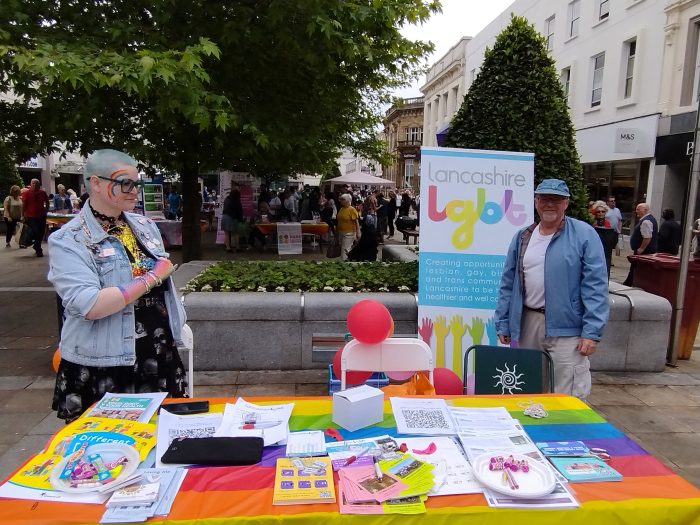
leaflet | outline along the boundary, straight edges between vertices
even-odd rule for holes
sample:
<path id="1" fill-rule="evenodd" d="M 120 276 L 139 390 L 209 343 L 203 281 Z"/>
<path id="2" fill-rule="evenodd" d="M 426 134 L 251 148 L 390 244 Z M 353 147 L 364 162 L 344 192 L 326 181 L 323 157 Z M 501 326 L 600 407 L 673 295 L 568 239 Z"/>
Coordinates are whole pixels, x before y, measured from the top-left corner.
<path id="1" fill-rule="evenodd" d="M 89 411 L 85 416 L 112 418 L 123 419 L 132 421 L 149 422 L 151 418 L 167 395 L 166 392 L 131 394 L 117 394 L 107 392 Z"/>
<path id="2" fill-rule="evenodd" d="M 220 426 L 213 436 L 218 437 L 234 437 L 238 436 L 259 437 L 264 438 L 264 446 L 279 444 L 286 444 L 289 420 L 295 403 L 290 403 L 271 405 L 259 405 L 251 403 L 239 398 L 235 404 L 226 404 L 222 421 Z"/>
<path id="3" fill-rule="evenodd" d="M 434 399 L 391 397 L 390 399 L 398 433 L 404 434 L 443 435 L 455 435 L 456 431 L 450 412 L 444 399 Z"/>

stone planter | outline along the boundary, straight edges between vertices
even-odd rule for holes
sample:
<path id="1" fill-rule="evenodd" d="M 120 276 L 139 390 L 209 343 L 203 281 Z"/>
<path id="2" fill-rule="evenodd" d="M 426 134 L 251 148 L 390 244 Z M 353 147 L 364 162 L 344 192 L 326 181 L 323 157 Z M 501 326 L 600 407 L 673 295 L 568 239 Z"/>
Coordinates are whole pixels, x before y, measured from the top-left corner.
<path id="1" fill-rule="evenodd" d="M 345 320 L 349 309 L 356 301 L 370 298 L 382 302 L 390 311 L 395 321 L 395 335 L 416 335 L 418 314 L 417 299 L 413 293 L 319 293 L 195 292 L 185 295 L 184 302 L 195 343 L 194 362 L 196 370 L 228 371 L 233 370 L 293 370 L 326 368 L 328 359 L 314 359 L 312 340 L 315 335 L 330 334 L 341 336 L 347 331 Z M 664 370 L 671 312 L 670 303 L 665 299 L 640 290 L 610 283 L 610 319 L 598 349 L 591 359 L 591 369 L 600 371 L 657 372 Z M 201 262 L 184 264 L 174 275 L 176 284 L 179 288 L 211 263 Z"/>
<path id="2" fill-rule="evenodd" d="M 410 293 L 384 293 L 374 294 L 352 293 L 255 293 L 194 292 L 187 295 L 184 301 L 189 324 L 193 331 L 195 344 L 194 361 L 196 370 L 275 370 L 325 368 L 328 364 L 314 361 L 312 354 L 312 339 L 315 334 L 344 334 L 347 330 L 345 321 L 349 308 L 357 301 L 370 298 L 378 300 L 388 308 L 394 318 L 396 334 L 415 334 L 417 323 L 417 304 L 415 295 Z"/>

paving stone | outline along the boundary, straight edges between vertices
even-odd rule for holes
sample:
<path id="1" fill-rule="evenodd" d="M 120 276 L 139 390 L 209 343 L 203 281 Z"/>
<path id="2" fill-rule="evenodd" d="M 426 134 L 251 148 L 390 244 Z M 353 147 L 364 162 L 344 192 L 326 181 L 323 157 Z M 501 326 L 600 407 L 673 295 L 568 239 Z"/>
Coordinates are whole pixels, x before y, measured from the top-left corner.
<path id="1" fill-rule="evenodd" d="M 51 336 L 25 336 L 14 339 L 8 346 L 13 349 L 48 349 L 55 350 L 58 346 L 59 337 L 56 334 Z"/>
<path id="2" fill-rule="evenodd" d="M 328 396 L 328 389 L 327 384 L 312 383 L 310 384 L 295 384 L 295 396 Z"/>
<path id="3" fill-rule="evenodd" d="M 691 428 L 681 422 L 673 416 L 672 412 L 666 409 L 644 406 L 605 406 L 603 410 L 607 420 L 616 426 L 621 425 L 627 429 L 631 430 L 637 435 L 652 432 L 666 432 L 670 433 L 687 432 L 692 432 Z"/>
<path id="4" fill-rule="evenodd" d="M 26 436 L 9 448 L 0 458 L 0 479 L 4 479 L 11 474 L 28 459 L 40 451 L 46 445 L 47 439 L 45 435 L 34 435 L 30 436 Z"/>
<path id="5" fill-rule="evenodd" d="M 671 385 L 668 387 L 672 390 L 689 399 L 691 399 L 695 402 L 700 403 L 700 386 L 683 386 Z"/>
<path id="6" fill-rule="evenodd" d="M 55 411 L 52 410 L 42 418 L 28 433 L 28 435 L 41 435 L 50 436 L 65 426 L 65 421 L 57 417 Z"/>
<path id="7" fill-rule="evenodd" d="M 9 376 L 48 376 L 53 374 L 53 371 L 51 362 L 53 351 L 49 349 L 22 349 L 24 350 L 4 351 L 0 352 L 0 369 L 5 374 Z"/>
<path id="8" fill-rule="evenodd" d="M 700 403 L 679 393 L 667 386 L 653 385 L 627 385 L 622 387 L 624 391 L 638 398 L 649 406 L 670 406 L 674 407 L 689 406 L 699 407 Z"/>
<path id="9" fill-rule="evenodd" d="M 700 449 L 700 435 L 691 432 L 685 433 L 679 432 L 670 434 L 663 432 L 644 433 L 642 446 L 648 450 L 645 444 L 657 451 L 680 467 L 684 468 L 700 468 L 700 456 L 697 451 Z M 640 432 L 637 436 L 643 436 Z"/>
<path id="10" fill-rule="evenodd" d="M 640 373 L 618 372 L 592 372 L 593 379 L 596 384 L 639 385 L 677 385 L 681 386 L 696 385 L 700 385 L 700 374 L 697 378 L 687 373 L 671 372 L 658 372 Z"/>
<path id="11" fill-rule="evenodd" d="M 21 390 L 27 388 L 31 383 L 37 379 L 37 377 L 27 376 L 2 376 L 0 379 L 0 390 Z"/>
<path id="12" fill-rule="evenodd" d="M 700 433 L 700 406 L 674 406 L 676 407 L 667 408 L 672 417 L 678 421 L 683 425 L 688 426 L 692 432 Z"/>
<path id="13" fill-rule="evenodd" d="M 36 412 L 46 414 L 51 407 L 53 391 L 49 390 L 20 390 L 16 391 L 9 391 L 8 394 L 0 399 L 0 413 L 5 414 L 16 414 Z"/>
<path id="14" fill-rule="evenodd" d="M 36 426 L 43 418 L 44 414 L 38 412 L 18 413 L 5 413 L 3 410 L 2 417 L 3 432 L 0 432 L 0 444 L 7 445 L 13 445 L 21 440 L 26 434 L 30 433 L 32 428 Z"/>
<path id="15" fill-rule="evenodd" d="M 588 398 L 588 403 L 593 406 L 604 405 L 644 405 L 643 401 L 623 389 L 623 387 L 618 385 L 612 385 L 596 384 L 592 386 L 591 393 Z"/>
<path id="16" fill-rule="evenodd" d="M 295 393 L 295 386 L 294 382 L 289 384 L 274 384 L 244 385 L 240 385 L 237 390 L 236 395 L 238 397 L 269 396 L 294 397 Z"/>
<path id="17" fill-rule="evenodd" d="M 47 389 L 53 391 L 56 381 L 56 376 L 51 376 L 49 377 L 39 377 L 32 381 L 30 385 L 28 385 L 27 389 Z"/>
<path id="18" fill-rule="evenodd" d="M 11 344 L 19 338 L 12 336 L 0 336 L 0 350 L 14 349 L 13 348 Z"/>

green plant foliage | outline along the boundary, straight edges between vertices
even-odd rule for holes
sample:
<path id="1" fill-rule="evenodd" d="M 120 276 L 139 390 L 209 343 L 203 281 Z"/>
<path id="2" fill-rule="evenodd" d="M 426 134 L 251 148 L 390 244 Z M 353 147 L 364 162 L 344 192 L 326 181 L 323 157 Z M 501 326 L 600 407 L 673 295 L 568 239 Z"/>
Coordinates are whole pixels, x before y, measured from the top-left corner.
<path id="1" fill-rule="evenodd" d="M 448 147 L 535 152 L 535 185 L 545 178 L 558 178 L 566 181 L 572 194 L 568 214 L 583 220 L 589 220 L 587 209 L 587 197 L 575 142 L 575 136 L 563 90 L 558 79 L 554 61 L 547 53 L 545 40 L 525 18 L 513 15 L 510 25 L 497 37 L 493 49 L 486 49 L 483 65 L 452 122 L 446 141 Z"/>
<path id="2" fill-rule="evenodd" d="M 23 187 L 23 183 L 16 166 L 15 161 L 9 154 L 7 148 L 0 142 L 0 199 L 4 200 L 4 199 L 9 193 L 10 188 L 15 184 L 21 188 Z"/>
<path id="3" fill-rule="evenodd" d="M 202 291 L 295 292 L 299 291 L 312 292 L 416 292 L 418 285 L 418 262 L 398 263 L 375 262 L 362 263 L 289 261 L 284 263 L 272 262 L 229 262 L 215 264 L 190 281 L 183 291 Z"/>
<path id="4" fill-rule="evenodd" d="M 188 261 L 200 256 L 198 175 L 222 169 L 251 172 L 266 179 L 298 173 L 324 173 L 331 169 L 339 151 L 346 146 L 369 158 L 379 157 L 385 149 L 375 134 L 382 117 L 382 107 L 393 89 L 407 84 L 425 70 L 425 57 L 433 45 L 403 37 L 401 27 L 422 23 L 441 7 L 437 0 L 228 0 L 222 3 L 185 0 L 159 2 L 86 0 L 78 2 L 47 2 L 43 0 L 3 0 L 0 4 L 0 92 L 12 92 L 17 96 L 0 100 L 0 138 L 11 144 L 17 156 L 28 156 L 61 143 L 85 153 L 107 145 L 127 151 L 143 163 L 180 173 L 184 200 L 183 231 L 183 260 Z"/>

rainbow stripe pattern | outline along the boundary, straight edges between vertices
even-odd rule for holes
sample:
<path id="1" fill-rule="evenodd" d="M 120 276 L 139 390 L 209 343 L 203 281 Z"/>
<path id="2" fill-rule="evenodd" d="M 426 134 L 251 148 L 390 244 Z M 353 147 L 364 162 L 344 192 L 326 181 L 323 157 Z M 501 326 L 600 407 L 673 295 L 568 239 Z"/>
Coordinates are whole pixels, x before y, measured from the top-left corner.
<path id="1" fill-rule="evenodd" d="M 267 448 L 260 465 L 243 467 L 194 468 L 188 473 L 169 516 L 149 519 L 148 523 L 175 523 L 179 525 L 232 524 L 260 525 L 343 524 L 381 525 L 399 519 L 402 525 L 452 525 L 456 523 L 485 524 L 516 523 L 520 525 L 631 523 L 636 525 L 700 523 L 700 490 L 676 474 L 578 399 L 558 394 L 533 396 L 445 396 L 449 403 L 457 406 L 480 407 L 503 406 L 523 423 L 534 441 L 556 441 L 581 440 L 589 446 L 607 449 L 612 457 L 610 465 L 624 475 L 623 481 L 571 484 L 581 507 L 577 509 L 547 510 L 495 509 L 489 507 L 481 494 L 432 497 L 426 502 L 427 514 L 390 517 L 379 515 L 339 515 L 337 504 L 273 506 L 272 500 L 276 458 L 284 455 L 284 447 Z M 0 499 L 0 524 L 78 524 L 97 523 L 105 509 L 100 505 L 67 504 Z M 253 402 L 263 404 L 294 401 L 295 405 L 290 423 L 290 430 L 338 428 L 331 422 L 331 399 L 326 397 L 282 398 L 249 398 Z M 352 433 L 338 429 L 345 439 L 386 434 L 397 435 L 389 401 L 385 400 L 385 419 L 378 425 Z M 549 414 L 546 419 L 534 419 L 523 415 L 520 405 L 524 400 L 542 403 Z M 224 403 L 233 399 L 211 399 L 211 410 L 222 410 Z"/>

